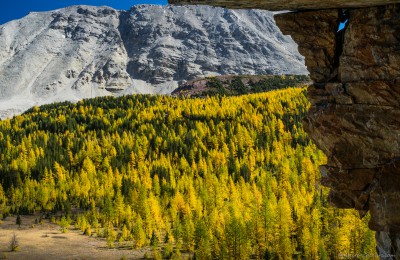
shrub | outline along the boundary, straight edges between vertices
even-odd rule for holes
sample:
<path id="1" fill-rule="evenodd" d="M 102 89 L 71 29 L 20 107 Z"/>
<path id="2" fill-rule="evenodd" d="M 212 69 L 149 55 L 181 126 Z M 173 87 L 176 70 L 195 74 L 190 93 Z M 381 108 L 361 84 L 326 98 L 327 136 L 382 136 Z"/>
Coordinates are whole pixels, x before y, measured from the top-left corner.
<path id="1" fill-rule="evenodd" d="M 161 252 L 158 250 L 153 250 L 153 259 L 157 260 L 161 260 L 163 259 L 162 256 Z"/>
<path id="2" fill-rule="evenodd" d="M 68 228 L 70 227 L 70 224 L 68 220 L 63 216 L 60 221 L 59 224 L 61 228 L 61 232 L 64 233 L 68 232 Z"/>
<path id="3" fill-rule="evenodd" d="M 155 231 L 153 229 L 152 236 L 150 242 L 150 246 L 154 247 L 154 248 L 158 247 L 159 243 L 159 239 Z"/>
<path id="4" fill-rule="evenodd" d="M 22 221 L 20 215 L 17 215 L 16 222 L 16 224 L 20 227 L 22 223 Z"/>
<path id="5" fill-rule="evenodd" d="M 10 252 L 11 251 L 18 251 L 19 249 L 19 242 L 17 237 L 15 233 L 14 233 L 10 240 L 9 245 Z"/>
<path id="6" fill-rule="evenodd" d="M 91 236 L 92 234 L 91 228 L 89 224 L 84 231 L 84 235 L 86 235 Z"/>

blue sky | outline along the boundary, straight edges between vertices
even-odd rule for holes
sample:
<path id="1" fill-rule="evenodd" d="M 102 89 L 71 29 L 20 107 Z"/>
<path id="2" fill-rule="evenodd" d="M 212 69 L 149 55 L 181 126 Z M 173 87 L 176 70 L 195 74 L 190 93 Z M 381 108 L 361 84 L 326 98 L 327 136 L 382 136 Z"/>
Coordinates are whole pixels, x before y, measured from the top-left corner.
<path id="1" fill-rule="evenodd" d="M 94 5 L 98 6 L 105 5 L 110 6 L 117 9 L 128 10 L 132 6 L 138 4 L 167 4 L 167 0 L 1 0 L 0 15 L 0 24 L 3 24 L 11 20 L 22 18 L 24 16 L 33 11 L 45 11 L 52 10 L 72 5 Z"/>

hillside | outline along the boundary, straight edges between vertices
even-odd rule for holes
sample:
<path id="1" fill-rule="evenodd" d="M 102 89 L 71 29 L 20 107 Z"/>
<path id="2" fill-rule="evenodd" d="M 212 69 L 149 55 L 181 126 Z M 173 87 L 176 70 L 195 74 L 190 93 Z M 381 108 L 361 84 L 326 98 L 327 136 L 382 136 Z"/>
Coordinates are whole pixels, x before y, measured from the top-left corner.
<path id="1" fill-rule="evenodd" d="M 32 13 L 21 19 L 0 26 L 0 118 L 19 113 L 35 105 L 68 100 L 75 102 L 83 98 L 110 95 L 121 95 L 135 93 L 171 93 L 181 82 L 211 75 L 240 74 L 307 74 L 303 57 L 297 52 L 297 46 L 290 37 L 283 36 L 275 24 L 272 12 L 256 10 L 246 10 L 240 11 L 202 6 L 198 7 L 139 5 L 133 7 L 128 11 L 118 11 L 108 7 L 74 6 L 48 12 Z"/>
<path id="2" fill-rule="evenodd" d="M 181 96 L 200 97 L 218 95 L 227 95 L 227 96 L 248 94 L 253 93 L 257 93 L 297 86 L 302 87 L 310 84 L 310 80 L 308 76 L 304 75 L 225 75 L 223 76 L 217 76 L 204 78 L 186 82 L 173 91 L 171 94 L 175 96 Z"/>
<path id="3" fill-rule="evenodd" d="M 198 259 L 221 259 L 272 258 L 338 259 L 348 254 L 375 256 L 374 233 L 367 228 L 368 216 L 360 221 L 356 212 L 331 208 L 326 200 L 327 191 L 319 183 L 320 175 L 318 166 L 327 160 L 302 131 L 301 120 L 309 105 L 301 88 L 289 88 L 272 92 L 232 97 L 186 98 L 135 95 L 117 98 L 107 97 L 81 101 L 76 104 L 66 103 L 36 107 L 23 115 L 0 122 L 0 211 L 3 215 L 42 212 L 43 217 L 52 218 L 56 212 L 62 212 L 62 219 L 56 219 L 66 229 L 70 224 L 95 237 L 105 237 L 110 247 L 126 241 L 135 249 L 150 245 L 154 254 L 176 259 L 182 254 L 194 256 Z"/>

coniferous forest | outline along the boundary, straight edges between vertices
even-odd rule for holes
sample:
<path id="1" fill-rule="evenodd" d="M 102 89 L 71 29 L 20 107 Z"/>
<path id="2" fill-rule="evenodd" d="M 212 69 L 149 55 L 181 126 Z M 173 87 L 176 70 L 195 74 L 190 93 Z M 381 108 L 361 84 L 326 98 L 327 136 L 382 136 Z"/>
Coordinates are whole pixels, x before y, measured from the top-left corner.
<path id="1" fill-rule="evenodd" d="M 302 130 L 301 121 L 309 105 L 303 88 L 289 88 L 270 92 L 231 97 L 217 96 L 198 98 L 136 95 L 117 98 L 105 97 L 81 101 L 76 104 L 64 103 L 35 107 L 22 115 L 0 122 L 0 211 L 4 218 L 10 214 L 31 214 L 40 212 L 43 216 L 56 219 L 63 227 L 72 224 L 87 235 L 106 238 L 110 247 L 121 241 L 127 241 L 134 249 L 151 245 L 156 256 L 177 260 L 184 256 L 200 259 L 336 259 L 345 254 L 375 254 L 374 233 L 367 228 L 368 216 L 360 220 L 357 212 L 330 207 L 326 199 L 328 190 L 320 185 L 318 165 L 324 164 L 326 159 Z"/>

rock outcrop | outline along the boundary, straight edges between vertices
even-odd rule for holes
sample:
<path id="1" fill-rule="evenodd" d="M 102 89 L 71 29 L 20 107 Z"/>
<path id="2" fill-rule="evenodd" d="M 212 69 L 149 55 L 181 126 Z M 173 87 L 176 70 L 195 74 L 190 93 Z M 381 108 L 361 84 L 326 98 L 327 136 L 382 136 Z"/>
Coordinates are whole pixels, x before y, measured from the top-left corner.
<path id="1" fill-rule="evenodd" d="M 22 112 L 32 106 L 56 101 L 73 100 L 111 94 L 116 95 L 134 93 L 170 93 L 180 82 L 210 75 L 239 74 L 307 74 L 304 59 L 297 51 L 297 46 L 290 37 L 283 36 L 275 24 L 272 12 L 257 10 L 229 10 L 204 6 L 190 7 L 139 5 L 128 11 L 118 11 L 108 7 L 74 6 L 49 12 L 32 13 L 20 20 L 12 21 L 0 27 L 0 117 L 2 118 L 14 113 Z"/>
<path id="2" fill-rule="evenodd" d="M 221 0 L 192 0 L 188 2 L 240 8 L 289 9 L 319 9 L 334 8 L 325 10 L 309 10 L 280 14 L 275 16 L 278 25 L 283 32 L 292 36 L 299 45 L 299 52 L 305 56 L 307 66 L 314 84 L 309 87 L 308 95 L 312 105 L 304 122 L 304 127 L 318 147 L 324 151 L 328 158 L 327 165 L 321 166 L 322 176 L 322 184 L 331 188 L 328 199 L 338 208 L 356 208 L 362 217 L 369 211 L 371 216 L 369 227 L 376 232 L 379 256 L 383 259 L 400 259 L 400 32 L 400 1 L 386 1 L 382 0 L 372 1 L 310 1 L 306 0 L 284 1 L 276 1 L 272 0 L 260 1 L 243 0 L 239 1 Z M 347 26 L 338 32 L 339 23 L 347 21 Z M 187 2 L 178 0 L 170 0 L 182 4 Z"/>
<path id="3" fill-rule="evenodd" d="M 342 31 L 337 32 L 337 27 L 344 10 L 313 11 L 309 12 L 284 14 L 276 17 L 277 23 L 284 33 L 290 34 L 299 45 L 299 50 L 306 58 L 306 64 L 315 83 L 309 88 L 309 95 L 312 105 L 304 122 L 304 127 L 314 141 L 328 156 L 328 164 L 321 167 L 323 184 L 331 188 L 329 199 L 336 206 L 342 208 L 356 208 L 362 217 L 369 209 L 371 217 L 369 227 L 377 232 L 378 248 L 380 255 L 400 258 L 399 236 L 400 232 L 400 101 L 400 4 L 376 7 L 347 10 L 348 24 Z"/>
<path id="4" fill-rule="evenodd" d="M 227 75 L 221 75 L 223 76 L 207 77 L 186 82 L 173 91 L 171 95 L 175 96 L 196 97 L 204 97 L 208 95 L 240 95 L 252 93 L 266 92 L 268 91 L 290 87 L 303 87 L 311 84 L 309 77 L 305 75 Z"/>

